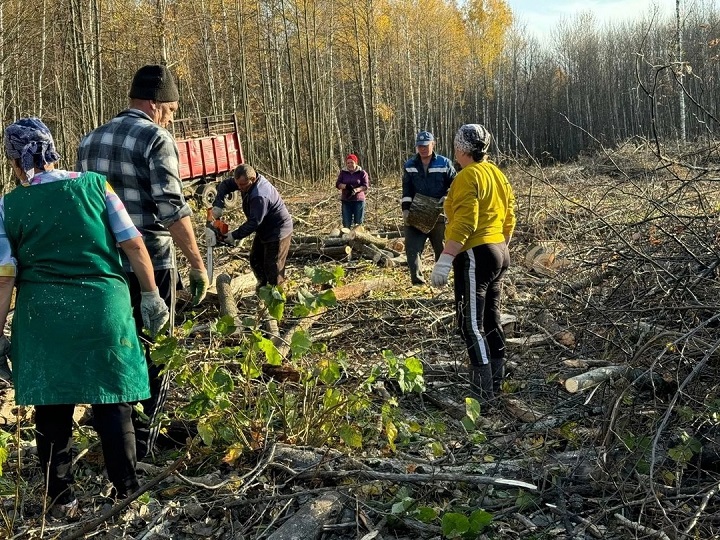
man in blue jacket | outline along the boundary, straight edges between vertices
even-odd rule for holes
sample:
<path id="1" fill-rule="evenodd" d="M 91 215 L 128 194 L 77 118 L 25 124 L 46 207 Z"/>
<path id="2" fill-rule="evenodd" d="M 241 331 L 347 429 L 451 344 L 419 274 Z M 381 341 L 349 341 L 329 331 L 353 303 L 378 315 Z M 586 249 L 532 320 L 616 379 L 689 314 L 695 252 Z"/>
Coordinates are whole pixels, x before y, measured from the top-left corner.
<path id="1" fill-rule="evenodd" d="M 415 144 L 417 153 L 404 164 L 401 205 L 405 224 L 405 248 L 412 285 L 424 285 L 425 281 L 422 275 L 421 256 L 428 238 L 432 246 L 436 262 L 442 252 L 445 228 L 445 222 L 444 217 L 440 216 L 433 228 L 426 233 L 413 226 L 406 224 L 414 197 L 418 194 L 437 199 L 438 205 L 442 203 L 456 174 L 453 164 L 448 158 L 435 153 L 435 139 L 432 133 L 426 131 L 422 131 L 417 134 Z"/>
<path id="2" fill-rule="evenodd" d="M 213 215 L 217 220 L 222 216 L 225 198 L 232 192 L 239 190 L 241 194 L 243 211 L 247 219 L 241 226 L 227 234 L 223 241 L 233 245 L 251 234 L 255 233 L 249 256 L 250 267 L 257 279 L 259 288 L 269 284 L 275 286 L 281 285 L 285 278 L 285 264 L 291 241 L 291 236 L 293 228 L 292 219 L 278 191 L 265 177 L 257 174 L 254 168 L 246 164 L 241 164 L 234 170 L 234 178 L 226 179 L 219 184 L 212 210 Z"/>

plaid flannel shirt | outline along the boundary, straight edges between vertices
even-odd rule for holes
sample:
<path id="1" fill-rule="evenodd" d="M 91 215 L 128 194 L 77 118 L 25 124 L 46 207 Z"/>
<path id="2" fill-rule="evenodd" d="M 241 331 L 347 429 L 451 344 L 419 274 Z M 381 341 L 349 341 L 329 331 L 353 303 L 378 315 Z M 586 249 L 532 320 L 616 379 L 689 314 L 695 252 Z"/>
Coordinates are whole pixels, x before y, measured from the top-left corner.
<path id="1" fill-rule="evenodd" d="M 133 222 L 142 234 L 155 270 L 168 269 L 174 266 L 173 241 L 166 227 L 193 213 L 182 195 L 182 182 L 179 175 L 178 150 L 173 138 L 167 130 L 154 123 L 148 115 L 136 109 L 127 109 L 110 121 L 86 135 L 79 145 L 76 167 L 78 171 L 93 171 L 105 175 L 113 188 L 124 204 Z M 131 271 L 128 261 L 123 259 L 126 271 Z"/>

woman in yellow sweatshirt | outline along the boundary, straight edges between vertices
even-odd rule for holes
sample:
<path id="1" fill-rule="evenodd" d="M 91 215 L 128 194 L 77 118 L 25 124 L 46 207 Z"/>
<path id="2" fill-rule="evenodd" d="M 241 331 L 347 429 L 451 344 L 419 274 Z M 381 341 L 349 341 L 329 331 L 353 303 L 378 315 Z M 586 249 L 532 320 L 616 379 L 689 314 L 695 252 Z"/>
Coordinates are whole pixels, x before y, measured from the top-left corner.
<path id="1" fill-rule="evenodd" d="M 500 322 L 500 308 L 501 280 L 510 263 L 508 246 L 516 224 L 514 209 L 515 200 L 512 188 L 504 174 L 487 157 L 492 138 L 487 129 L 480 124 L 465 124 L 459 129 L 454 139 L 455 159 L 462 168 L 453 181 L 444 204 L 447 220 L 444 249 L 433 270 L 431 281 L 435 287 L 446 285 L 451 267 L 454 271 L 454 291 L 458 325 L 468 350 L 470 361 L 470 377 L 472 396 L 485 404 L 493 399 L 502 381 L 505 357 L 505 338 Z"/>

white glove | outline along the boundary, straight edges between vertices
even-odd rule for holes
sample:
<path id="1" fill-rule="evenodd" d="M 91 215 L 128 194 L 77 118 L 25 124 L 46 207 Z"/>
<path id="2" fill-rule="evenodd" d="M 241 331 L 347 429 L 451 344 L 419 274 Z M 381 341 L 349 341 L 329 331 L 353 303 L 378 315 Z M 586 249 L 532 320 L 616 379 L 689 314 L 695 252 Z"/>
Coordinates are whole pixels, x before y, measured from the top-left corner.
<path id="1" fill-rule="evenodd" d="M 433 268 L 431 276 L 431 284 L 436 287 L 440 287 L 446 285 L 448 282 L 448 278 L 454 258 L 454 256 L 446 253 L 442 253 Z"/>
<path id="2" fill-rule="evenodd" d="M 213 206 L 211 210 L 212 216 L 216 219 L 220 219 L 223 214 L 224 210 L 223 208 L 217 206 Z"/>
<path id="3" fill-rule="evenodd" d="M 154 291 L 141 293 L 141 304 L 140 308 L 144 326 L 153 338 L 169 320 L 169 309 L 161 297 L 157 288 Z"/>

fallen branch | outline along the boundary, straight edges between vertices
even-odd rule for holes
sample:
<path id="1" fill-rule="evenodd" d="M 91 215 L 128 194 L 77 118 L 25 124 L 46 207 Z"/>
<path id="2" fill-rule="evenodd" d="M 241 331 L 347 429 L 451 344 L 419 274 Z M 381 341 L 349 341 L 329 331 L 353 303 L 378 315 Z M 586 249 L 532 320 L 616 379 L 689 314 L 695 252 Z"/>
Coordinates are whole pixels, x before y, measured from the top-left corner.
<path id="1" fill-rule="evenodd" d="M 108 520 L 121 512 L 145 492 L 153 488 L 180 468 L 189 457 L 189 450 L 157 476 L 143 485 L 125 499 L 118 501 L 115 505 L 95 519 L 88 522 L 76 531 L 63 538 L 65 540 L 74 540 L 83 536 L 93 531 Z"/>

